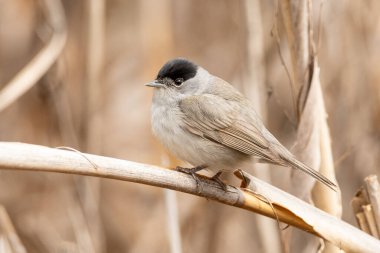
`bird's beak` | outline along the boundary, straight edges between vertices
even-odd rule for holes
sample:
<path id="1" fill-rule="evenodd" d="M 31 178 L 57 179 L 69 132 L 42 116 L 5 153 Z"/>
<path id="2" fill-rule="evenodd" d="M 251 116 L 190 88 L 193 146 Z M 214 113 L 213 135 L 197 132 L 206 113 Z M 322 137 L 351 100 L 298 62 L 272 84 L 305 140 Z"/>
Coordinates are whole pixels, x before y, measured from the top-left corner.
<path id="1" fill-rule="evenodd" d="M 145 86 L 157 88 L 163 88 L 165 87 L 164 84 L 161 83 L 156 80 L 153 81 L 145 84 Z"/>

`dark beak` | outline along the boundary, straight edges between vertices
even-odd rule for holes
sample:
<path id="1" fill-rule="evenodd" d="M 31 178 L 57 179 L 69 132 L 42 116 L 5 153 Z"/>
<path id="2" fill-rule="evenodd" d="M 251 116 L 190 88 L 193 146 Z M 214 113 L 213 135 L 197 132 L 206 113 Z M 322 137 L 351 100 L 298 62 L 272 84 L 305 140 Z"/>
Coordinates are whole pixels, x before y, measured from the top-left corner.
<path id="1" fill-rule="evenodd" d="M 161 83 L 156 80 L 153 81 L 145 84 L 145 86 L 157 88 L 164 88 L 165 86 L 165 85 Z"/>

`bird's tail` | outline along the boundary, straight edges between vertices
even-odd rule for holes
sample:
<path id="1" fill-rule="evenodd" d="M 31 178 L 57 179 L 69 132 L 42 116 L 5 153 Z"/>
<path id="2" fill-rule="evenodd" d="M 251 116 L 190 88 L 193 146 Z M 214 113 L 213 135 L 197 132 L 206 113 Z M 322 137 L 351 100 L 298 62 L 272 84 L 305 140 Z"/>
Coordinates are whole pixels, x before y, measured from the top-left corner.
<path id="1" fill-rule="evenodd" d="M 282 157 L 287 163 L 290 166 L 294 168 L 296 168 L 308 174 L 331 189 L 335 191 L 337 191 L 337 185 L 327 178 L 321 174 L 317 171 L 311 168 L 303 163 L 292 157 L 293 158 L 288 158 Z"/>

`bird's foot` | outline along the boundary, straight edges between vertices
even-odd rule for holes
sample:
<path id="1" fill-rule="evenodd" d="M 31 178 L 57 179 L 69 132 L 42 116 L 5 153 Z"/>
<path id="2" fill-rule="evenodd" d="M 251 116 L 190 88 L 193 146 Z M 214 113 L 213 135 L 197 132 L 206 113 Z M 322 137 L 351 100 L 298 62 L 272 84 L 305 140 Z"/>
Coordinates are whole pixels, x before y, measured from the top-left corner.
<path id="1" fill-rule="evenodd" d="M 239 169 L 234 172 L 234 173 L 238 178 L 242 180 L 241 183 L 241 188 L 247 188 L 252 191 L 255 192 L 256 192 L 256 188 L 257 188 L 255 184 L 248 176 L 250 174 L 245 173 L 243 170 Z"/>
<path id="2" fill-rule="evenodd" d="M 222 173 L 222 171 L 217 172 L 213 177 L 212 177 L 209 179 L 215 182 L 225 191 L 227 191 L 227 184 L 223 182 L 220 178 L 220 176 Z"/>
<path id="3" fill-rule="evenodd" d="M 174 169 L 176 170 L 183 173 L 188 174 L 192 176 L 196 183 L 198 193 L 200 193 L 202 189 L 201 182 L 201 181 L 198 174 L 195 173 L 206 168 L 206 166 L 198 166 L 191 168 L 186 168 L 178 166 Z"/>

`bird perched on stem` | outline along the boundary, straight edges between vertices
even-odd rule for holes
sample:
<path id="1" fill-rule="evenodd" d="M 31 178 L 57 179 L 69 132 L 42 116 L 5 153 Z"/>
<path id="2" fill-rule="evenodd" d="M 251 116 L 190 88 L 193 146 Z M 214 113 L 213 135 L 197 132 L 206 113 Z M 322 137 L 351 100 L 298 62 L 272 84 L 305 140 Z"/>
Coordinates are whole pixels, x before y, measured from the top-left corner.
<path id="1" fill-rule="evenodd" d="M 242 164 L 250 161 L 265 162 L 301 170 L 335 191 L 336 185 L 324 176 L 298 160 L 268 131 L 258 116 L 249 100 L 227 82 L 211 74 L 203 68 L 183 58 L 178 58 L 169 61 L 161 68 L 155 80 L 145 85 L 154 88 L 151 112 L 151 121 L 153 133 L 166 148 L 178 158 L 188 162 L 196 167 L 190 168 L 177 167 L 178 170 L 192 175 L 199 185 L 199 181 L 196 172 L 206 169 L 216 173 L 212 178 L 224 188 L 224 184 L 219 177 L 221 173 L 236 170 Z"/>

